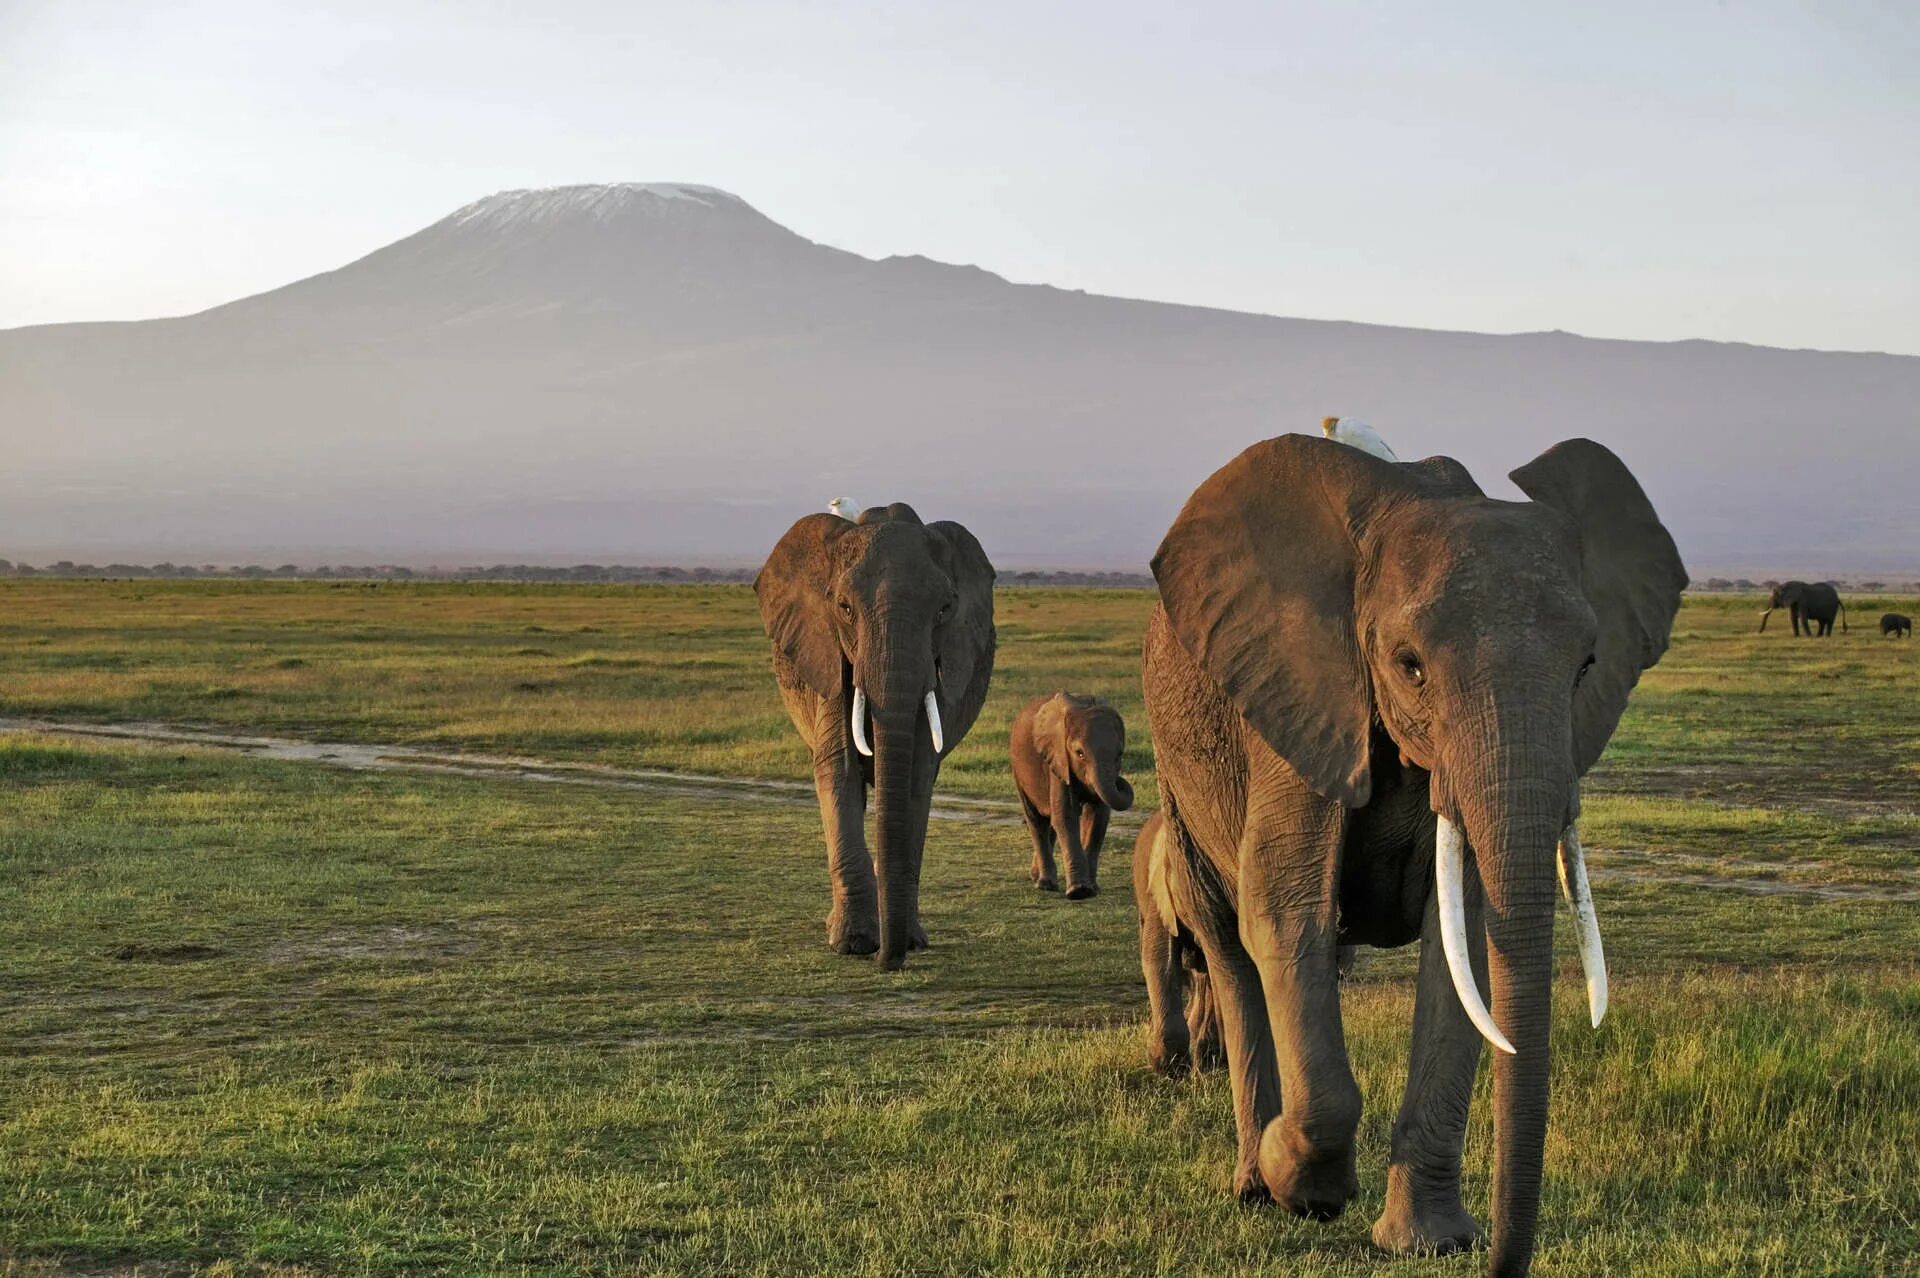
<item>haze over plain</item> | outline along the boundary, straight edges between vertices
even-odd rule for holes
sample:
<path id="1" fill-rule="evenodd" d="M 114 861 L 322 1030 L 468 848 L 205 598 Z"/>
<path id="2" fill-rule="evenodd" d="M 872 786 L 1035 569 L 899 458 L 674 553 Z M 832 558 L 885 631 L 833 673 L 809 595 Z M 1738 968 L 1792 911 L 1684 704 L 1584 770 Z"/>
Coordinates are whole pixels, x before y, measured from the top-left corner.
<path id="1" fill-rule="evenodd" d="M 1247 441 L 1331 412 L 1371 419 L 1405 452 L 1459 454 L 1494 491 L 1501 475 L 1554 439 L 1581 431 L 1618 445 L 1650 486 L 1696 569 L 1886 574 L 1920 571 L 1907 501 L 1915 476 L 1911 362 L 1870 357 L 1582 342 L 1563 334 L 1479 338 L 1430 329 L 1727 340 L 1920 352 L 1920 15 L 1873 4 L 1623 5 L 1577 17 L 1504 4 L 1210 7 L 1202 19 L 1129 6 L 564 6 L 564 22 L 482 5 L 452 20 L 428 4 L 124 6 L 23 0 L 0 10 L 0 326 L 205 312 L 152 326 L 0 333 L 1 552 L 28 559 L 732 561 L 757 556 L 785 520 L 843 491 L 863 500 L 903 497 L 976 524 L 1002 563 L 1138 567 L 1184 491 Z M 443 228 L 339 269 L 488 190 L 601 177 L 686 178 L 731 190 L 798 234 L 706 209 L 725 236 L 627 213 L 624 228 L 560 229 L 537 245 L 505 223 Z M 889 254 L 974 263 L 1012 279 L 1088 288 L 1088 298 Z"/>

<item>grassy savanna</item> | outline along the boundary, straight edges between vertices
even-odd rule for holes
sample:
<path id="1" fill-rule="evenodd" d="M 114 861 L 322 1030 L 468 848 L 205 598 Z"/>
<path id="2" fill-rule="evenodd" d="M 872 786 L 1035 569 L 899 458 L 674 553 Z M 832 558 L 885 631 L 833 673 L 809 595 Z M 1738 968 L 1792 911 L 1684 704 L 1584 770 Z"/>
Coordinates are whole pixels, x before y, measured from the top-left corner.
<path id="1" fill-rule="evenodd" d="M 294 1272 L 1374 1272 L 1384 1261 L 1366 1245 L 1405 1067 L 1411 952 L 1370 955 L 1343 997 L 1362 1092 L 1361 1198 L 1341 1221 L 1316 1226 L 1228 1201 L 1232 1124 L 1224 1075 L 1171 1084 L 1148 1074 L 1124 840 L 1103 868 L 1104 895 L 1073 907 L 1026 885 L 1024 834 L 1008 823 L 935 822 L 922 903 L 934 947 L 894 977 L 824 951 L 825 875 L 812 805 L 710 801 L 521 780 L 350 773 L 202 751 L 15 734 L 0 739 L 0 1215 L 0 1266 L 47 1272 L 222 1267 Z M 1667 661 L 1644 682 L 1587 804 L 1615 994 L 1607 1024 L 1591 1032 L 1564 926 L 1540 1274 L 1883 1273 L 1910 1270 L 1920 1239 L 1920 903 L 1915 902 L 1914 648 L 1856 630 L 1824 642 L 1756 635 L 1752 601 L 1689 600 Z M 8 582 L 0 586 L 0 714 L 109 721 L 134 719 L 792 778 L 805 767 L 771 685 L 751 595 L 742 590 Z M 1134 653 L 1149 598 L 1129 592 L 1006 591 L 994 698 L 942 787 L 1005 798 L 1004 731 L 1018 702 L 1059 682 L 1111 694 L 1130 714 L 1138 779 L 1149 779 Z M 1467 1155 L 1469 1205 L 1484 1213 L 1489 1129 L 1484 1071 Z M 1394 1274 L 1474 1274 L 1483 1260 L 1395 1261 Z M 1774 878 L 1788 895 L 1727 890 L 1734 879 Z M 1879 894 L 1831 901 L 1807 890 L 1837 885 Z"/>
<path id="2" fill-rule="evenodd" d="M 894 978 L 823 950 L 816 820 L 805 808 L 655 800 L 589 788 L 339 772 L 228 756 L 16 737 L 0 750 L 0 845 L 13 887 L 1 922 L 0 1231 L 16 1260 L 87 1268 L 157 1261 L 375 1273 L 445 1270 L 762 1272 L 1367 1272 L 1390 1118 L 1404 1077 L 1409 953 L 1375 956 L 1344 999 L 1355 1065 L 1367 1098 L 1361 1203 L 1328 1227 L 1234 1207 L 1225 1192 L 1232 1138 L 1224 1076 L 1171 1084 L 1146 1073 L 1125 858 L 1116 856 L 1103 897 L 1074 908 L 1024 885 L 1017 828 L 944 822 L 936 828 L 924 903 L 935 948 Z M 1920 1247 L 1920 989 L 1913 966 L 1920 905 L 1768 899 L 1732 892 L 1617 882 L 1604 892 L 1616 1009 L 1598 1034 L 1586 1030 L 1572 955 L 1563 954 L 1541 1273 L 1887 1272 Z M 1468 1157 L 1473 1200 L 1485 1197 L 1485 1080 Z M 1476 1260 L 1397 1264 L 1405 1274 L 1475 1272 Z"/>
<path id="3" fill-rule="evenodd" d="M 153 720 L 318 739 L 387 743 L 743 776 L 808 778 L 807 759 L 772 686 L 768 649 L 748 587 L 614 587 L 262 582 L 89 582 L 0 580 L 0 713 L 68 720 Z M 1790 873 L 1808 863 L 1875 883 L 1901 867 L 1920 837 L 1920 734 L 1912 730 L 1920 644 L 1881 639 L 1872 626 L 1885 602 L 1911 613 L 1910 601 L 1851 598 L 1854 629 L 1825 640 L 1793 639 L 1783 613 L 1758 635 L 1759 600 L 1749 596 L 1690 596 L 1678 618 L 1672 650 L 1644 680 L 1591 786 L 1590 819 L 1613 845 L 1773 863 L 1761 873 Z M 995 600 L 1000 644 L 991 696 L 976 728 L 942 770 L 943 792 L 1012 799 L 1005 752 L 1012 715 L 1028 697 L 1061 687 L 1109 696 L 1129 720 L 1128 765 L 1145 811 L 1156 799 L 1138 672 L 1139 640 L 1154 599 L 1147 591 L 1006 589 Z"/>

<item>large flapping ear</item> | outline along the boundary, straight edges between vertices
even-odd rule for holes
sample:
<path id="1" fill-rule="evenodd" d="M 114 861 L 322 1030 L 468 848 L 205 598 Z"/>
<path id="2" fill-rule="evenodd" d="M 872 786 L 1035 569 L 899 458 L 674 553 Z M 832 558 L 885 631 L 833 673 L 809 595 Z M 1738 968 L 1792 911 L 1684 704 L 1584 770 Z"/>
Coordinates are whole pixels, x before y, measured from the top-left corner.
<path id="1" fill-rule="evenodd" d="M 1356 530 L 1380 501 L 1396 496 L 1479 494 L 1460 466 L 1444 458 L 1409 464 L 1390 463 L 1331 440 L 1287 435 L 1254 444 L 1196 488 L 1161 544 L 1152 566 L 1173 631 L 1260 736 L 1319 793 L 1353 808 L 1371 797 L 1367 753 L 1373 711 L 1371 688 L 1355 625 Z"/>
<path id="2" fill-rule="evenodd" d="M 1600 626 L 1594 661 L 1575 696 L 1573 733 L 1576 768 L 1582 775 L 1599 759 L 1643 670 L 1655 665 L 1665 650 L 1688 576 L 1674 543 L 1636 479 L 1613 452 L 1589 439 L 1571 439 L 1557 444 L 1510 476 L 1531 499 L 1568 517 L 1580 532 L 1583 587 Z"/>
<path id="3" fill-rule="evenodd" d="M 960 714 L 972 702 L 970 713 L 961 715 L 969 725 L 979 708 L 974 696 L 984 701 L 984 686 L 976 688 L 975 683 L 990 673 L 995 641 L 993 618 L 993 584 L 996 573 L 977 539 L 965 526 L 953 521 L 937 521 L 927 526 L 929 548 L 934 558 L 956 587 L 953 611 L 936 631 L 936 645 L 941 667 L 940 694 L 944 709 Z M 956 741 L 967 729 L 949 723 L 949 733 Z"/>
<path id="4" fill-rule="evenodd" d="M 832 698 L 842 690 L 842 651 L 833 620 L 830 596 L 832 544 L 855 525 L 833 514 L 819 513 L 798 519 L 778 542 L 753 582 L 764 626 L 771 641 L 777 681 L 784 687 L 807 689 L 824 698 Z"/>

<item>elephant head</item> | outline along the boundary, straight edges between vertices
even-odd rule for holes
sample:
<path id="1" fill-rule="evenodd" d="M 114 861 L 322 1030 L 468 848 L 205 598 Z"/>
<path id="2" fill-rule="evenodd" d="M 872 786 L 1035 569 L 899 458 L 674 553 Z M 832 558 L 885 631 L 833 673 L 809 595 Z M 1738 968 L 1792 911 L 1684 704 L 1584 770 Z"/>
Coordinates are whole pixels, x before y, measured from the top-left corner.
<path id="1" fill-rule="evenodd" d="M 1764 633 L 1771 611 L 1784 606 L 1790 608 L 1798 606 L 1803 602 L 1809 588 L 1806 582 L 1796 580 L 1779 583 L 1771 589 L 1766 609 L 1762 613 L 1759 631 Z"/>
<path id="2" fill-rule="evenodd" d="M 1120 772 L 1125 746 L 1125 724 L 1119 713 L 1102 699 L 1059 693 L 1043 705 L 1034 720 L 1035 740 L 1055 775 L 1079 788 L 1115 812 L 1125 812 L 1133 805 L 1133 788 Z"/>
<path id="3" fill-rule="evenodd" d="M 1372 734 L 1382 727 L 1404 760 L 1426 770 L 1437 827 L 1435 880 L 1455 985 L 1469 1014 L 1501 1051 L 1495 1055 L 1494 1272 L 1524 1272 L 1533 1248 L 1546 1117 L 1556 858 L 1580 918 L 1597 1015 L 1604 987 L 1578 846 L 1579 779 L 1599 757 L 1641 672 L 1662 655 L 1687 577 L 1674 545 L 1633 476 L 1609 450 L 1586 439 L 1562 442 L 1511 475 L 1531 502 L 1489 500 L 1452 459 L 1394 464 L 1327 440 L 1286 435 L 1251 447 L 1198 488 L 1163 542 L 1153 567 L 1172 629 L 1259 736 L 1317 793 L 1355 809 L 1369 803 Z M 1485 890 L 1493 1006 L 1489 1016 L 1468 965 L 1462 898 L 1468 844 Z"/>
<path id="4" fill-rule="evenodd" d="M 901 965 L 917 922 L 918 883 L 933 782 L 941 757 L 966 734 L 983 703 L 993 660 L 992 568 L 978 542 L 961 524 L 944 521 L 924 525 L 909 505 L 869 509 L 853 522 L 832 514 L 814 514 L 796 522 L 777 545 L 753 583 L 782 687 L 807 690 L 848 713 L 854 747 L 872 760 L 880 918 L 879 962 L 886 968 Z"/>

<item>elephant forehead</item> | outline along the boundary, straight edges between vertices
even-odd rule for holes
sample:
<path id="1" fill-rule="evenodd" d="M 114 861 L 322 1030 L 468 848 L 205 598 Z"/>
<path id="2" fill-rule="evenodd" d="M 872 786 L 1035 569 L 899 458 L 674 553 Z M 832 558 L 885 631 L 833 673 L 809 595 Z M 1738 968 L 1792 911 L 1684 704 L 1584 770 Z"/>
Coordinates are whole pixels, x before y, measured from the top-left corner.
<path id="1" fill-rule="evenodd" d="M 1581 589 L 1577 535 L 1566 520 L 1531 504 L 1484 501 L 1445 504 L 1452 510 L 1415 512 L 1419 517 L 1401 520 L 1381 530 L 1375 565 L 1362 591 L 1372 595 L 1378 611 L 1419 626 L 1460 623 L 1499 617 L 1536 625 L 1560 619 L 1575 623 L 1592 620 Z"/>
<path id="2" fill-rule="evenodd" d="M 941 599 L 951 592 L 953 586 L 931 553 L 924 530 L 916 525 L 882 523 L 858 528 L 843 538 L 844 574 L 848 585 L 866 596 L 887 595 L 896 599 Z"/>

